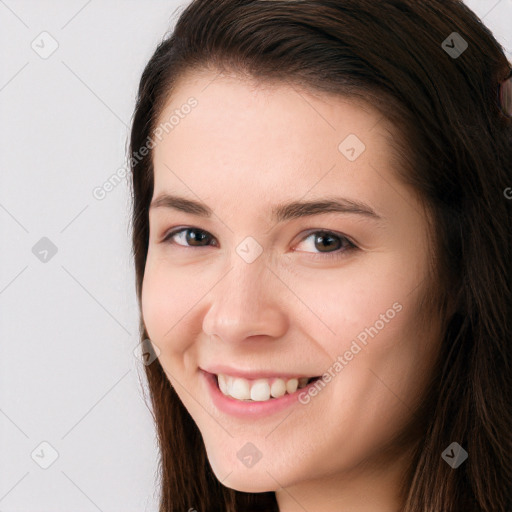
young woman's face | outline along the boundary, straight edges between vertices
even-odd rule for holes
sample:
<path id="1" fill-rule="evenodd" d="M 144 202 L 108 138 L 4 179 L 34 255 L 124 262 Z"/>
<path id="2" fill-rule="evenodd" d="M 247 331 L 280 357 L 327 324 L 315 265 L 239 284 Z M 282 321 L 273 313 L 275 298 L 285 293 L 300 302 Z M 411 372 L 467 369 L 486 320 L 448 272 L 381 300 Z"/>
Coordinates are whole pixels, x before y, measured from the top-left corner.
<path id="1" fill-rule="evenodd" d="M 159 131 L 153 155 L 155 182 L 150 218 L 150 238 L 142 292 L 143 318 L 150 338 L 160 351 L 159 360 L 174 388 L 201 431 L 211 466 L 223 485 L 247 492 L 269 491 L 305 482 L 352 474 L 364 458 L 369 468 L 405 428 L 426 386 L 438 348 L 437 336 L 419 325 L 419 302 L 425 290 L 430 248 L 425 213 L 413 192 L 397 181 L 389 140 L 391 128 L 378 112 L 343 98 L 308 93 L 288 85 L 260 87 L 234 77 L 195 73 L 179 83 L 159 120 L 167 126 Z M 217 374 L 227 375 L 225 384 L 238 399 L 224 396 L 217 386 Z M 296 376 L 302 379 L 325 375 L 322 379 L 294 392 Z M 239 399 L 252 394 L 254 401 Z"/>

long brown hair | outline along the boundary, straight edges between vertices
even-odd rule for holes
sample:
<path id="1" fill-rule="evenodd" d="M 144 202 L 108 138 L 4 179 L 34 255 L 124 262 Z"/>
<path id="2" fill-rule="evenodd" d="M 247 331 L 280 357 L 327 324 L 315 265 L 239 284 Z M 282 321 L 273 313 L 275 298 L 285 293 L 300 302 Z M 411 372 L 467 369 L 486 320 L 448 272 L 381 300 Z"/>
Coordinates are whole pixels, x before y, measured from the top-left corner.
<path id="1" fill-rule="evenodd" d="M 152 154 L 138 151 L 151 140 L 156 123 L 180 75 L 192 69 L 229 70 L 261 80 L 296 84 L 309 89 L 368 101 L 393 123 L 400 135 L 393 142 L 400 154 L 399 177 L 412 186 L 428 207 L 433 219 L 436 311 L 445 318 L 442 345 L 428 401 L 428 409 L 407 480 L 403 512 L 512 511 L 512 410 L 510 400 L 512 396 L 511 219 L 512 202 L 503 191 L 512 185 L 512 121 L 499 109 L 497 91 L 499 82 L 507 77 L 511 69 L 501 46 L 474 13 L 459 0 L 194 0 L 182 13 L 172 33 L 159 45 L 142 73 L 130 139 L 130 159 L 133 193 L 132 239 L 139 307 L 149 238 L 148 208 L 153 194 Z M 145 367 L 161 456 L 161 512 L 188 511 L 278 511 L 274 493 L 244 493 L 222 486 L 211 470 L 199 429 L 173 390 L 158 360 Z M 440 455 L 455 440 L 470 454 L 465 463 L 453 470 Z M 148 338 L 141 313 L 140 339 Z M 449 296 L 456 306 L 448 315 Z"/>

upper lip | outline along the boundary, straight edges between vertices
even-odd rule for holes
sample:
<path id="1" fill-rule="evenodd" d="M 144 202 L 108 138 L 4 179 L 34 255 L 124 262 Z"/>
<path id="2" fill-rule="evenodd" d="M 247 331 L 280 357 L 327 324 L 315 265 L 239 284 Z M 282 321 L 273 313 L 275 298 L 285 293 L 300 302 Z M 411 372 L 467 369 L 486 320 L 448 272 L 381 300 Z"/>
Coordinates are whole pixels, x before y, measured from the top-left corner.
<path id="1" fill-rule="evenodd" d="M 213 365 L 206 367 L 200 367 L 200 369 L 208 373 L 216 375 L 221 374 L 248 379 L 248 380 L 252 380 L 260 378 L 276 378 L 283 377 L 289 379 L 293 378 L 314 377 L 316 376 L 312 374 L 303 374 L 299 372 L 274 371 L 270 370 L 251 370 L 239 369 L 224 365 L 219 364 L 217 365 Z"/>

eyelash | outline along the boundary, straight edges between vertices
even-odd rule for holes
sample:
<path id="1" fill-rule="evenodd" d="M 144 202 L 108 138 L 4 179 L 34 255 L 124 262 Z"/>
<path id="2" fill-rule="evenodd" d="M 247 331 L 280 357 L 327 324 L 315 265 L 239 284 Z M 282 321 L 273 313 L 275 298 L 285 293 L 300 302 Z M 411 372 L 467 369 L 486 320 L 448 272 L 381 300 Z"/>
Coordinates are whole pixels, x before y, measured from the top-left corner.
<path id="1" fill-rule="evenodd" d="M 318 229 L 320 230 L 311 231 L 299 241 L 302 242 L 312 236 L 318 234 L 331 235 L 338 239 L 345 244 L 345 248 L 339 248 L 334 251 L 325 253 L 313 253 L 312 259 L 321 259 L 325 260 L 334 259 L 338 259 L 359 248 L 349 239 L 344 235 L 331 231 Z M 172 244 L 184 248 L 194 248 L 191 246 L 185 246 L 178 244 L 171 240 L 174 236 L 182 232 L 195 230 L 201 233 L 209 233 L 206 231 L 193 227 L 182 227 L 170 231 L 163 238 L 162 243 Z M 199 248 L 208 246 L 196 246 Z"/>

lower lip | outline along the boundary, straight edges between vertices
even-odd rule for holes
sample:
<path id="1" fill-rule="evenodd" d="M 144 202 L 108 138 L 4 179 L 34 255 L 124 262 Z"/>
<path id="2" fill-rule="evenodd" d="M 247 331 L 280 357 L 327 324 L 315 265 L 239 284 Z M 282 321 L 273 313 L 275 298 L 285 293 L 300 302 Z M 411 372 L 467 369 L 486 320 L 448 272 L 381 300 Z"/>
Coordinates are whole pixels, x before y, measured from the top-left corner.
<path id="1" fill-rule="evenodd" d="M 308 388 L 313 385 L 317 381 L 313 381 L 303 388 L 297 390 L 291 394 L 286 394 L 279 398 L 272 398 L 266 401 L 241 401 L 225 395 L 219 390 L 216 375 L 200 370 L 203 378 L 206 382 L 210 395 L 215 406 L 221 411 L 232 416 L 240 418 L 252 418 L 265 416 L 274 414 L 300 402 L 298 401 L 299 393 L 308 392 Z"/>

